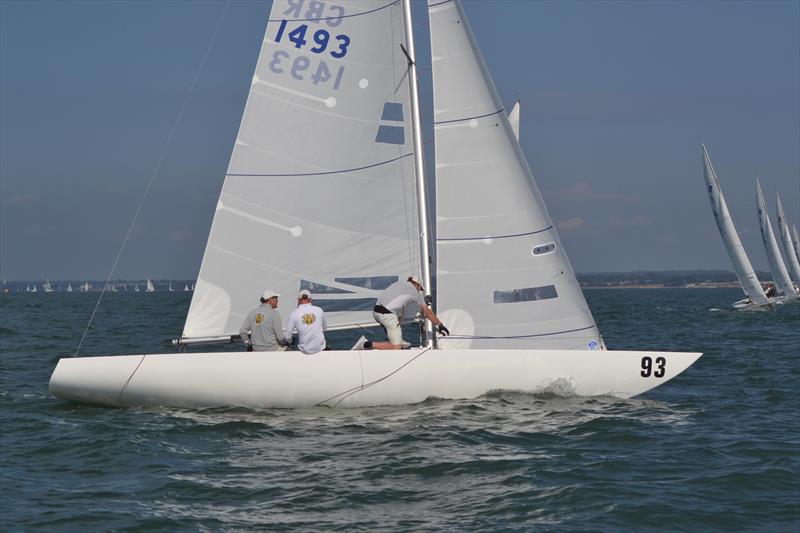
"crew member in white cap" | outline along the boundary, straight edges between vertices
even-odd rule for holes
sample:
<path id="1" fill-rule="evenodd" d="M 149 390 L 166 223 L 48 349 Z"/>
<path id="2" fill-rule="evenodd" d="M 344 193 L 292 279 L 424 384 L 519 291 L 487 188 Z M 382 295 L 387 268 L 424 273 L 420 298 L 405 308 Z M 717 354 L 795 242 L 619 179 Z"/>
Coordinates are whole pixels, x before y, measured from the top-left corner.
<path id="1" fill-rule="evenodd" d="M 294 332 L 298 334 L 298 349 L 305 354 L 313 354 L 321 351 L 326 348 L 325 332 L 327 328 L 324 312 L 320 307 L 311 304 L 311 293 L 304 288 L 298 295 L 298 307 L 290 314 L 286 330 L 286 340 L 290 343 Z"/>
<path id="2" fill-rule="evenodd" d="M 413 320 L 418 311 L 436 326 L 441 335 L 449 335 L 449 331 L 425 303 L 423 286 L 413 276 L 404 281 L 398 281 L 392 284 L 383 291 L 379 297 L 373 310 L 373 317 L 386 331 L 388 342 L 376 342 L 366 341 L 362 346 L 367 349 L 401 349 L 405 343 L 402 337 L 401 323 Z"/>
<path id="3" fill-rule="evenodd" d="M 247 351 L 284 351 L 287 344 L 282 328 L 282 320 L 277 310 L 279 294 L 272 290 L 268 289 L 261 294 L 261 305 L 249 312 L 240 329 L 239 334 L 245 344 Z"/>

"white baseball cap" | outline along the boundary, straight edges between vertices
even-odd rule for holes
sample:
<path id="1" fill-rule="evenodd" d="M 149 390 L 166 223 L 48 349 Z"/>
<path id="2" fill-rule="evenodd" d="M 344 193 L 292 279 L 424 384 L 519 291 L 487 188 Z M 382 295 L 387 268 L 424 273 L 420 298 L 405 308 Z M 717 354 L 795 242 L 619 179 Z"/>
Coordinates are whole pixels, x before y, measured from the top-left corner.
<path id="1" fill-rule="evenodd" d="M 311 296 L 311 295 L 310 291 L 306 289 L 303 289 L 299 291 L 298 295 L 298 299 L 309 298 L 310 300 Z"/>
<path id="2" fill-rule="evenodd" d="M 280 295 L 274 291 L 270 289 L 265 289 L 267 290 L 264 290 L 261 296 L 262 299 L 267 300 L 273 297 L 280 297 Z"/>

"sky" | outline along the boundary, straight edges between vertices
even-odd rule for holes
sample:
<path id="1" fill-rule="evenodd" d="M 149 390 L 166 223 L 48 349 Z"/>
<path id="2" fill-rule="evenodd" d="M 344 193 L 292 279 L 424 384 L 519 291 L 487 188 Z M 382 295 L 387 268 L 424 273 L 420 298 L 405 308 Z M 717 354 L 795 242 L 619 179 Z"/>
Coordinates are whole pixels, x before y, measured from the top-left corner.
<path id="1" fill-rule="evenodd" d="M 760 177 L 774 219 L 774 194 L 779 192 L 788 218 L 800 227 L 800 2 L 657 2 L 546 2 L 518 0 L 464 1 L 466 12 L 498 89 L 509 110 L 517 96 L 522 102 L 521 143 L 576 272 L 732 268 L 710 212 L 703 179 L 700 143 L 706 144 L 747 252 L 757 270 L 769 269 L 759 233 L 755 201 L 755 177 Z M 195 278 L 251 80 L 271 1 L 0 1 L 0 276 L 7 280 L 107 278 L 151 176 L 156 175 L 112 278 Z M 425 3 L 413 1 L 424 122 L 431 122 L 432 97 Z M 433 145 L 427 144 L 428 168 L 432 168 Z"/>

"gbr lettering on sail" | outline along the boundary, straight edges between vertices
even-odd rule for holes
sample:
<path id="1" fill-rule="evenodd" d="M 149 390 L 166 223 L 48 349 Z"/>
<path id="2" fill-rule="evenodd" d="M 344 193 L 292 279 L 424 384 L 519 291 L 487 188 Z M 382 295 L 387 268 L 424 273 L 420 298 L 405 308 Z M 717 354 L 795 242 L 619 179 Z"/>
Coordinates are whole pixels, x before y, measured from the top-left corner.
<path id="1" fill-rule="evenodd" d="M 349 35 L 343 32 L 339 28 L 346 13 L 343 6 L 317 0 L 288 0 L 280 19 L 271 19 L 267 38 L 272 38 L 279 47 L 273 53 L 268 66 L 271 72 L 277 75 L 291 77 L 295 82 L 312 84 L 318 86 L 328 86 L 334 90 L 339 90 L 346 68 L 341 60 L 346 57 L 353 43 Z"/>

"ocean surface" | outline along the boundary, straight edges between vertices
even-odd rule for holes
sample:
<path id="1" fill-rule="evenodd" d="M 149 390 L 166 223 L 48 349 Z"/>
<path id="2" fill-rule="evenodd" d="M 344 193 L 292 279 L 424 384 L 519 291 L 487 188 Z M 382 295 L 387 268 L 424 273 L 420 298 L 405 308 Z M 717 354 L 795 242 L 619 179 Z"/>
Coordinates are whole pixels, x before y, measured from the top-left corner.
<path id="1" fill-rule="evenodd" d="M 98 293 L 0 294 L 0 531 L 369 531 L 490 530 L 515 531 L 716 530 L 799 531 L 800 519 L 800 304 L 760 313 L 726 310 L 742 293 L 736 289 L 585 290 L 589 303 L 610 349 L 701 351 L 706 354 L 683 374 L 659 388 L 635 399 L 494 393 L 469 401 L 428 400 L 416 405 L 362 409 L 245 410 L 108 409 L 71 404 L 48 395 L 48 379 L 60 355 L 74 354 Z M 190 298 L 189 293 L 107 293 L 81 350 L 82 355 L 171 351 L 169 339 L 180 334 Z M 335 347 L 350 347 L 352 334 L 332 339 Z"/>

